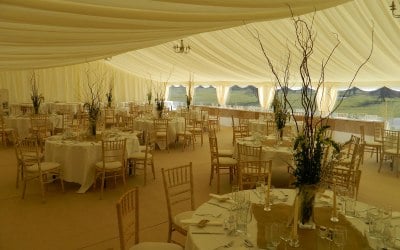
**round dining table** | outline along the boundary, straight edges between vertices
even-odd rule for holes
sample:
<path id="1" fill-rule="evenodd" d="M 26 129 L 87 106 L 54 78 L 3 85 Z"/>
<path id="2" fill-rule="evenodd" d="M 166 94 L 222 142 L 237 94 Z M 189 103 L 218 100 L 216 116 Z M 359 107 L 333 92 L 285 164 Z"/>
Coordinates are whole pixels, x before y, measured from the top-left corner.
<path id="1" fill-rule="evenodd" d="M 182 132 L 184 131 L 185 127 L 185 121 L 183 117 L 173 117 L 175 118 L 170 118 L 168 122 L 168 143 L 170 144 L 175 142 L 177 133 Z M 140 131 L 153 131 L 154 127 L 153 122 L 154 118 L 140 117 L 136 119 L 135 118 L 134 125 L 135 130 Z M 162 142 L 156 142 L 160 149 L 165 149 L 167 145 L 163 145 Z"/>
<path id="2" fill-rule="evenodd" d="M 101 141 L 88 141 L 65 138 L 65 136 L 59 135 L 48 137 L 45 142 L 45 160 L 60 163 L 63 170 L 64 181 L 77 183 L 81 185 L 77 193 L 85 193 L 91 186 L 94 182 L 95 168 L 96 163 L 102 160 L 102 150 Z M 139 141 L 135 133 L 123 132 L 115 132 L 118 137 L 126 138 L 126 156 L 128 157 L 132 154 L 139 151 Z"/>
<path id="3" fill-rule="evenodd" d="M 271 244 L 270 231 L 270 224 L 278 222 L 285 227 L 293 224 L 294 204 L 297 191 L 293 189 L 272 189 L 270 193 L 273 198 L 270 203 L 271 211 L 265 211 L 259 195 L 255 190 L 239 191 L 246 193 L 251 203 L 251 216 L 247 225 L 247 233 L 230 230 L 230 220 L 236 204 L 231 198 L 233 194 L 219 195 L 210 194 L 211 199 L 199 206 L 194 212 L 192 218 L 186 219 L 181 222 L 188 227 L 188 233 L 185 248 L 187 250 L 214 249 L 274 249 Z M 322 229 L 330 231 L 340 228 L 345 228 L 347 236 L 343 249 L 383 249 L 381 239 L 369 235 L 369 226 L 366 220 L 366 213 L 375 207 L 361 202 L 355 201 L 355 216 L 344 216 L 344 205 L 340 198 L 338 200 L 339 222 L 330 222 L 332 212 L 333 192 L 328 190 L 317 193 L 314 208 L 314 219 L 317 226 L 316 229 L 296 229 L 299 241 L 299 248 L 291 247 L 287 242 L 281 241 L 278 249 L 292 249 L 338 249 L 331 238 L 322 238 Z M 400 212 L 393 212 L 391 222 L 392 228 L 400 228 Z M 395 249 L 399 249 L 400 243 L 397 239 L 400 237 L 400 230 L 396 230 L 393 236 L 396 242 Z M 203 220 L 208 220 L 204 227 L 198 225 Z"/>
<path id="4" fill-rule="evenodd" d="M 4 117 L 4 121 L 6 125 L 8 128 L 12 128 L 17 132 L 19 137 L 24 138 L 24 137 L 28 137 L 30 133 L 31 123 L 30 116 L 18 115 L 20 116 L 6 116 Z M 62 117 L 63 116 L 54 114 L 48 116 L 48 120 L 51 124 L 52 125 L 52 129 L 58 128 L 62 129 Z"/>

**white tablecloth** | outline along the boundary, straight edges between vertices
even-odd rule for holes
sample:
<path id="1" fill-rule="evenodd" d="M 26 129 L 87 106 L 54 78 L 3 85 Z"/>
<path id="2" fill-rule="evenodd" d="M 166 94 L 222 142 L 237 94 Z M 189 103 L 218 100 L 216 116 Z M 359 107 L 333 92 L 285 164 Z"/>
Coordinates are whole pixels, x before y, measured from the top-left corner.
<path id="1" fill-rule="evenodd" d="M 186 250 L 214 249 L 227 243 L 233 241 L 233 249 L 248 249 L 243 245 L 244 236 L 236 236 L 226 235 L 223 226 L 223 221 L 229 217 L 229 208 L 233 205 L 231 201 L 220 202 L 212 197 L 208 202 L 204 203 L 199 207 L 196 210 L 193 217 L 193 221 L 204 219 L 209 219 L 211 224 L 217 224 L 214 226 L 207 226 L 203 228 L 199 228 L 193 225 L 189 227 L 189 231 L 186 242 L 185 249 Z M 280 203 L 290 205 L 294 205 L 295 190 L 289 189 L 274 189 L 272 193 L 282 200 L 275 201 L 274 204 Z M 257 238 L 257 222 L 253 217 L 251 221 L 248 225 L 248 235 L 247 239 L 251 241 L 256 246 Z M 251 202 L 254 203 L 259 203 L 259 198 L 256 194 L 255 190 L 247 190 L 243 192 L 249 193 Z M 219 234 L 206 234 L 209 232 L 216 233 L 221 233 Z M 285 193 L 288 198 L 283 198 Z M 205 232 L 205 234 L 201 234 L 197 232 Z M 259 248 L 251 248 L 255 250 Z"/>
<path id="2" fill-rule="evenodd" d="M 262 149 L 261 160 L 265 161 L 272 160 L 272 167 L 275 168 L 281 166 L 285 166 L 285 167 L 290 163 L 291 165 L 292 161 L 293 153 L 290 147 L 282 146 L 263 146 Z M 240 139 L 238 139 L 236 143 L 243 144 L 254 146 L 259 146 L 255 141 L 255 140 L 250 137 Z M 234 157 L 237 158 L 237 144 L 235 144 L 234 151 Z"/>
<path id="3" fill-rule="evenodd" d="M 176 138 L 176 134 L 179 132 L 183 132 L 185 127 L 185 122 L 184 118 L 180 117 L 176 118 L 174 118 L 168 121 L 168 143 L 170 144 L 175 142 Z M 144 131 L 153 131 L 154 128 L 153 123 L 153 119 L 139 118 L 137 118 L 134 122 L 134 126 L 135 130 Z M 162 143 L 158 142 L 157 143 L 160 148 L 165 148 L 165 145 L 161 145 L 161 144 Z"/>
<path id="4" fill-rule="evenodd" d="M 19 137 L 23 138 L 29 136 L 31 125 L 30 117 L 28 116 L 10 116 L 8 117 L 4 117 L 4 119 L 5 123 L 8 128 L 13 128 L 18 133 Z M 56 128 L 62 128 L 62 116 L 60 115 L 50 115 L 48 119 L 51 124 L 53 129 Z"/>
<path id="5" fill-rule="evenodd" d="M 190 220 L 193 224 L 202 219 L 208 219 L 210 224 L 203 228 L 200 228 L 194 225 L 189 226 L 189 230 L 186 241 L 185 250 L 214 249 L 229 242 L 233 242 L 232 249 L 249 249 L 244 246 L 244 238 L 253 243 L 255 247 L 250 249 L 259 249 L 257 246 L 257 222 L 253 217 L 251 221 L 248 225 L 248 236 L 238 235 L 227 235 L 223 227 L 224 220 L 228 218 L 230 212 L 229 209 L 232 205 L 231 201 L 220 202 L 212 197 L 208 202 L 204 203 L 197 208 L 193 216 Z M 294 189 L 273 189 L 272 194 L 277 197 L 274 204 L 278 203 L 293 206 L 296 192 Z M 317 195 L 315 206 L 332 206 L 332 191 L 325 191 L 324 196 Z M 365 222 L 365 218 L 346 218 L 357 230 L 363 233 L 368 231 L 368 226 Z M 365 216 L 366 210 L 373 207 L 361 202 L 356 202 L 356 212 Z M 255 190 L 248 190 L 243 191 L 249 193 L 251 202 L 258 203 L 259 199 Z M 400 212 L 393 212 L 392 225 L 400 225 Z M 375 250 L 379 240 L 370 237 L 367 237 L 370 245 Z M 396 235 L 399 239 L 400 235 Z M 230 196 L 230 193 L 225 196 Z M 220 249 L 226 249 L 222 247 Z"/>
<path id="6" fill-rule="evenodd" d="M 51 161 L 60 163 L 62 168 L 63 168 L 64 180 L 68 182 L 72 182 L 81 184 L 80 189 L 76 192 L 81 193 L 86 192 L 94 182 L 95 164 L 96 163 L 102 160 L 102 151 L 101 142 L 80 141 L 68 140 L 63 140 L 61 136 L 53 136 L 46 139 L 45 148 L 45 157 L 46 161 Z M 130 133 L 121 133 L 120 131 L 119 135 L 123 137 L 127 138 L 126 148 L 127 152 L 126 153 L 128 157 L 131 154 L 139 151 L 139 142 L 136 134 Z"/>

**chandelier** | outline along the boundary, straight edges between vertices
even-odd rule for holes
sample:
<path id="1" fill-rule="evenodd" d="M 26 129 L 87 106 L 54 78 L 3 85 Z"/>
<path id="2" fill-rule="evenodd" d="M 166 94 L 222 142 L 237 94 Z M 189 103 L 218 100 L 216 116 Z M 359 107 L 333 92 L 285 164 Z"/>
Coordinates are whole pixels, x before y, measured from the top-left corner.
<path id="1" fill-rule="evenodd" d="M 390 6 L 389 7 L 392 13 L 393 17 L 398 18 L 400 18 L 400 14 L 397 14 L 395 13 L 396 9 L 396 5 L 394 0 L 393 0 Z"/>
<path id="2" fill-rule="evenodd" d="M 174 51 L 177 53 L 182 53 L 186 54 L 189 53 L 190 49 L 191 49 L 189 45 L 184 45 L 183 40 L 182 38 L 179 43 L 173 46 Z"/>

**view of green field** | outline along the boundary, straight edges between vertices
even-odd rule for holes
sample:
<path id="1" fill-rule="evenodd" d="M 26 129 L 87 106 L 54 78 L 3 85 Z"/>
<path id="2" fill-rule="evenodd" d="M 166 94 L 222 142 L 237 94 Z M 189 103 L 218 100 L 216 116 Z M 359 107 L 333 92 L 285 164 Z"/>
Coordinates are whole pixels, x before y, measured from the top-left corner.
<path id="1" fill-rule="evenodd" d="M 335 113 L 343 113 L 348 114 L 349 117 L 361 117 L 364 115 L 376 115 L 384 119 L 391 119 L 396 117 L 400 117 L 400 93 L 396 91 L 384 88 L 374 91 L 363 91 L 355 88 L 348 92 L 340 104 Z M 244 88 L 233 86 L 229 92 L 226 105 L 229 106 L 252 106 L 259 107 L 258 94 L 257 88 L 251 86 Z M 216 89 L 212 87 L 207 88 L 201 87 L 196 87 L 194 95 L 194 105 L 217 105 L 218 103 L 216 93 Z M 178 102 L 186 103 L 186 96 L 185 87 L 171 87 L 168 100 Z M 288 94 L 288 98 L 294 110 L 301 110 L 302 108 L 300 101 L 301 94 L 301 90 L 290 90 Z M 337 105 L 344 94 L 344 91 L 340 91 L 338 94 Z"/>

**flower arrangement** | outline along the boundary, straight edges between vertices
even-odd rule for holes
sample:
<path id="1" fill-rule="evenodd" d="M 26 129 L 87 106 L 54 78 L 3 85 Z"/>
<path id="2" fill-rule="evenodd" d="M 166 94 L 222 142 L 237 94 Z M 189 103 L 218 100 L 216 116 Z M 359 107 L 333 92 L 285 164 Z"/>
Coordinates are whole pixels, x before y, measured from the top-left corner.
<path id="1" fill-rule="evenodd" d="M 42 94 L 39 94 L 39 92 L 37 83 L 36 74 L 34 70 L 33 72 L 30 79 L 31 85 L 31 98 L 34 110 L 34 113 L 37 114 L 39 113 L 39 109 L 41 104 L 44 100 L 44 98 Z"/>
<path id="2" fill-rule="evenodd" d="M 188 85 L 188 92 L 186 96 L 186 99 L 187 109 L 189 109 L 191 104 L 192 98 L 191 90 L 193 85 L 193 84 L 192 80 L 189 80 Z"/>
<path id="3" fill-rule="evenodd" d="M 83 106 L 88 114 L 89 118 L 89 132 L 92 136 L 96 136 L 96 128 L 97 122 L 101 114 L 102 101 L 102 97 L 104 94 L 102 87 L 105 80 L 105 75 L 98 76 L 94 75 L 98 78 L 92 79 L 92 75 L 89 69 L 86 72 L 87 82 L 86 101 Z M 112 96 L 111 99 L 112 101 Z"/>
<path id="4" fill-rule="evenodd" d="M 148 91 L 146 95 L 147 96 L 147 100 L 148 104 L 151 104 L 152 97 L 152 93 L 151 89 L 149 90 Z"/>
<path id="5" fill-rule="evenodd" d="M 277 130 L 281 132 L 283 132 L 283 128 L 285 127 L 287 118 L 288 118 L 288 112 L 284 101 L 282 105 L 282 101 L 278 98 L 278 93 L 275 92 L 275 94 L 272 105 L 273 106 L 274 118 Z"/>
<path id="6" fill-rule="evenodd" d="M 165 103 L 165 94 L 167 82 L 163 82 L 163 83 L 156 84 L 155 90 L 154 91 L 156 94 L 155 102 L 156 106 L 156 110 L 158 111 L 158 115 L 160 119 L 162 117 L 162 113 L 164 109 Z"/>
<path id="7" fill-rule="evenodd" d="M 299 72 L 302 85 L 301 88 L 301 104 L 304 110 L 304 117 L 295 117 L 293 107 L 287 96 L 289 92 L 283 91 L 283 101 L 289 108 L 291 116 L 296 124 L 297 134 L 293 147 L 295 168 L 292 173 L 296 179 L 294 185 L 299 188 L 299 192 L 301 213 L 300 223 L 315 226 L 312 222 L 313 205 L 316 191 L 318 187 L 323 179 L 323 174 L 327 172 L 323 168 L 331 164 L 323 164 L 325 150 L 331 146 L 338 152 L 339 145 L 329 137 L 325 133 L 328 128 L 327 122 L 330 114 L 334 112 L 341 103 L 341 100 L 327 117 L 317 116 L 318 93 L 324 92 L 324 81 L 325 69 L 340 42 L 338 38 L 332 50 L 328 53 L 328 57 L 322 63 L 319 79 L 313 80 L 311 76 L 308 64 L 314 51 L 315 33 L 313 30 L 313 18 L 310 24 L 299 17 L 294 17 L 292 12 L 292 18 L 295 31 L 295 44 L 300 56 Z M 289 71 L 291 60 L 291 52 L 289 49 L 283 77 L 279 75 L 272 62 L 262 43 L 258 32 L 252 35 L 259 43 L 260 47 L 274 78 L 281 89 L 286 91 L 289 87 Z M 349 84 L 348 89 L 350 88 L 360 70 L 367 62 L 371 56 L 372 52 L 372 47 L 370 53 L 363 63 L 359 66 Z M 299 128 L 298 120 L 302 121 L 302 129 Z"/>
<path id="8" fill-rule="evenodd" d="M 110 108 L 112 107 L 113 95 L 112 93 L 113 89 L 113 85 L 110 84 L 109 87 L 107 94 L 106 92 L 107 103 L 107 107 Z"/>

